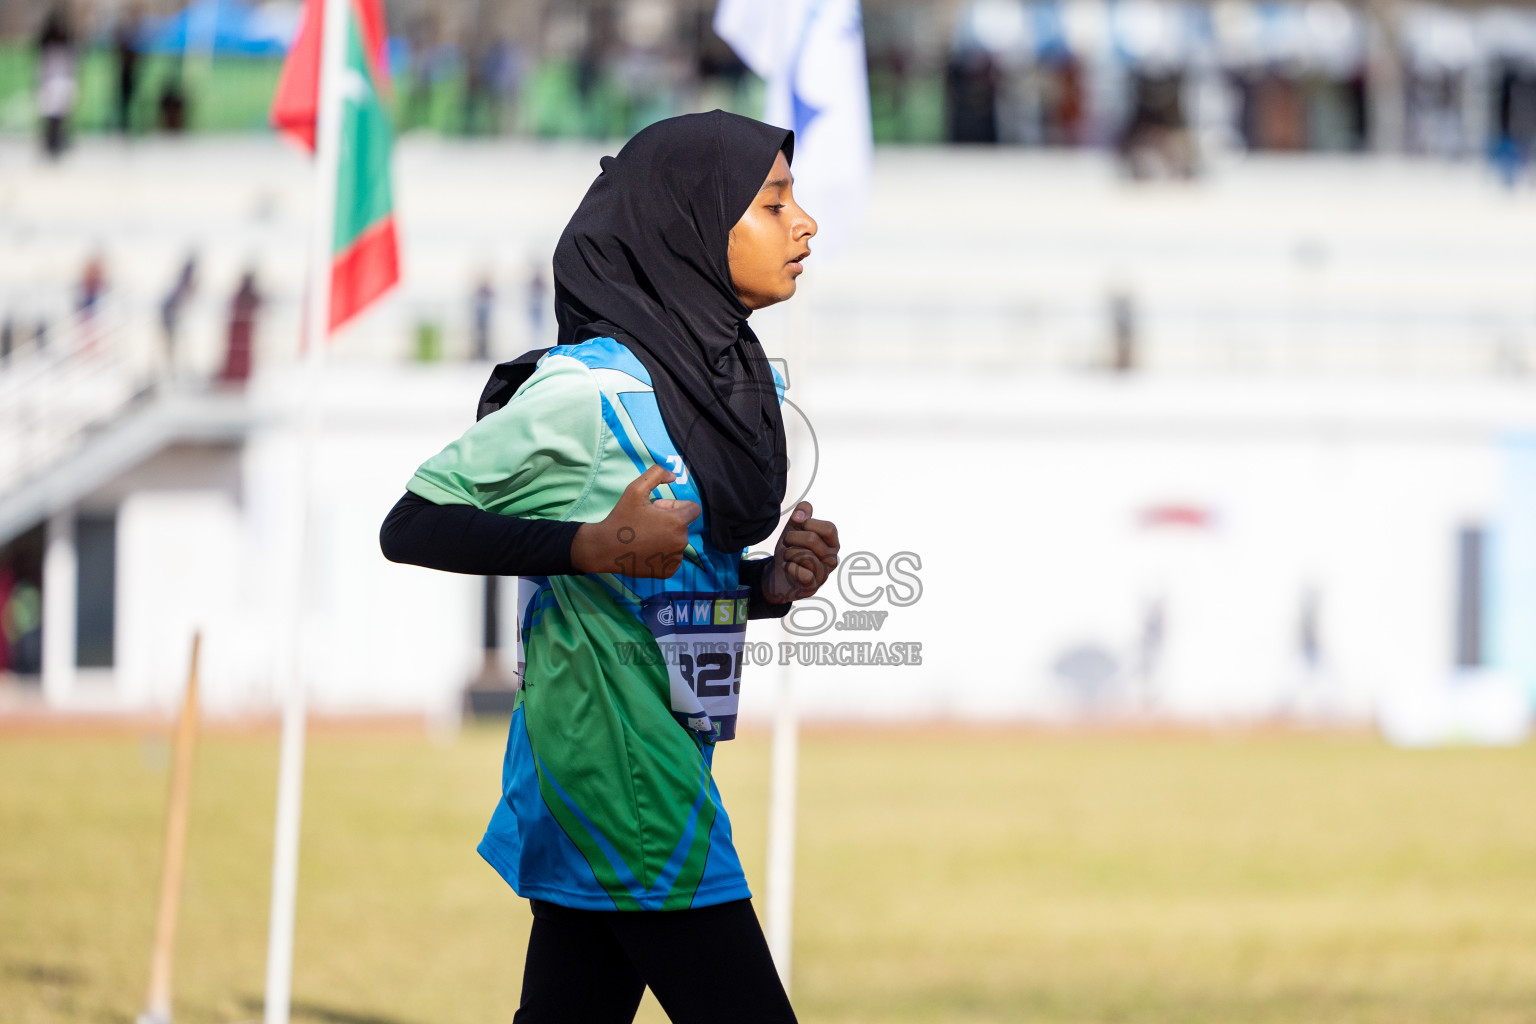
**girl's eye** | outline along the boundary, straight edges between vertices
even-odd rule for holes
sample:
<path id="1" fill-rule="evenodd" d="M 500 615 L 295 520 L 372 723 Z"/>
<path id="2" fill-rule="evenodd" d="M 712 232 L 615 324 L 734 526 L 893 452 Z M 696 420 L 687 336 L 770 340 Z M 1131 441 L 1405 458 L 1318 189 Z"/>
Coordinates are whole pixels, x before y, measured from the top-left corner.
<path id="1" fill-rule="evenodd" d="M 777 213 L 784 209 L 787 204 L 776 204 L 768 206 L 768 208 L 775 213 Z"/>

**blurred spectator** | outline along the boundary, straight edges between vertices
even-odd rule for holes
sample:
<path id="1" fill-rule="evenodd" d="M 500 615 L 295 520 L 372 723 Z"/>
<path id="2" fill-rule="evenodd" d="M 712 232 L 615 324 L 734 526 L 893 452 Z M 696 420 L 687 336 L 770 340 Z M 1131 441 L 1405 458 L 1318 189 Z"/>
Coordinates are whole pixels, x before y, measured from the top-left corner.
<path id="1" fill-rule="evenodd" d="M 446 81 L 454 74 L 458 60 L 457 50 L 450 42 L 438 40 L 436 24 L 430 17 L 416 20 L 411 32 L 406 86 L 401 118 L 402 129 L 432 124 L 434 103 L 439 83 Z"/>
<path id="2" fill-rule="evenodd" d="M 77 298 L 76 311 L 84 318 L 89 319 L 95 315 L 107 286 L 104 260 L 100 253 L 95 253 L 89 257 L 82 271 Z"/>
<path id="3" fill-rule="evenodd" d="M 1308 149 L 1315 151 L 1342 152 L 1362 149 L 1366 142 L 1365 128 L 1366 84 L 1363 73 L 1359 72 L 1349 76 L 1336 79 L 1313 75 L 1304 82 L 1303 91 L 1305 107 L 1304 113 Z"/>
<path id="4" fill-rule="evenodd" d="M 1330 680 L 1322 634 L 1321 617 L 1322 594 L 1316 586 L 1307 585 L 1301 594 L 1296 626 L 1296 651 L 1300 672 L 1289 696 L 1289 712 L 1302 717 L 1314 717 L 1327 712 L 1334 695 L 1329 692 Z"/>
<path id="5" fill-rule="evenodd" d="M 1518 145 L 1510 137 L 1505 136 L 1497 139 L 1490 148 L 1489 158 L 1500 180 L 1506 187 L 1513 188 L 1519 183 L 1524 174 L 1525 156 Z"/>
<path id="6" fill-rule="evenodd" d="M 1135 179 L 1160 177 L 1191 178 L 1196 170 L 1196 154 L 1193 140 L 1188 130 L 1181 102 L 1182 75 L 1175 73 L 1157 75 L 1139 73 L 1135 78 L 1133 113 L 1121 136 L 1119 149 L 1126 171 Z"/>
<path id="7" fill-rule="evenodd" d="M 527 62 L 523 49 L 514 42 L 501 40 L 488 52 L 486 75 L 492 86 L 494 130 L 500 132 L 511 132 L 517 130 L 519 109 Z"/>
<path id="8" fill-rule="evenodd" d="M 1320 638 L 1320 595 L 1316 588 L 1308 586 L 1303 592 L 1300 613 L 1298 617 L 1298 652 L 1306 672 L 1313 676 L 1320 672 L 1322 665 L 1322 646 Z"/>
<path id="9" fill-rule="evenodd" d="M 431 82 L 426 63 L 431 46 L 432 25 L 429 19 L 417 16 L 407 34 L 407 57 L 401 101 L 398 114 L 399 127 L 403 130 L 425 123 L 430 107 Z"/>
<path id="10" fill-rule="evenodd" d="M 996 106 L 999 82 L 999 75 L 993 58 L 983 49 L 970 49 L 953 54 L 946 71 L 946 95 L 950 141 L 965 143 L 996 143 L 998 139 Z"/>
<path id="11" fill-rule="evenodd" d="M 909 55 L 906 49 L 892 40 L 883 45 L 869 47 L 867 55 L 872 109 L 872 114 L 882 101 L 899 138 L 905 138 L 908 118 Z"/>
<path id="12" fill-rule="evenodd" d="M 9 560 L 0 560 L 0 674 L 15 670 L 14 660 L 12 654 L 11 603 L 21 583 Z"/>
<path id="13" fill-rule="evenodd" d="M 138 84 L 140 55 L 139 49 L 143 22 L 137 6 L 131 6 L 117 24 L 114 34 L 114 47 L 117 65 L 116 124 L 124 136 L 132 131 L 132 106 Z"/>
<path id="14" fill-rule="evenodd" d="M 472 357 L 480 362 L 491 359 L 491 324 L 495 299 L 495 291 L 489 275 L 483 275 L 473 292 L 472 301 Z"/>
<path id="15" fill-rule="evenodd" d="M 462 97 L 460 132 L 465 136 L 480 134 L 484 129 L 488 110 L 493 104 L 490 87 L 485 74 L 485 62 L 491 48 L 477 46 L 476 40 L 471 38 L 465 48 L 467 56 Z"/>
<path id="16" fill-rule="evenodd" d="M 183 311 L 195 290 L 196 258 L 195 254 L 186 258 L 170 290 L 163 299 L 160 306 L 160 316 L 164 349 L 164 369 L 167 377 L 175 377 L 177 368 L 177 354 L 179 329 Z"/>
<path id="17" fill-rule="evenodd" d="M 41 591 L 33 582 L 15 577 L 7 566 L 0 566 L 0 572 L 4 572 L 5 580 L 0 585 L 0 647 L 4 648 L 2 667 L 18 674 L 35 675 L 41 671 L 41 654 L 42 612 Z"/>
<path id="18" fill-rule="evenodd" d="M 38 68 L 38 108 L 42 124 L 42 142 L 45 154 L 51 159 L 59 159 L 66 145 L 66 123 L 75 103 L 77 92 L 74 46 L 65 8 L 60 6 L 53 9 L 45 19 L 36 41 Z"/>
<path id="19" fill-rule="evenodd" d="M 1504 181 L 1511 187 L 1522 178 L 1533 147 L 1536 143 L 1536 73 L 1523 66 L 1506 63 L 1498 70 L 1496 92 L 1496 112 L 1493 141 L 1490 147 L 1490 156 Z"/>
<path id="20" fill-rule="evenodd" d="M 1043 140 L 1047 145 L 1076 146 L 1085 142 L 1086 101 L 1082 63 L 1068 55 L 1046 66 L 1042 92 Z"/>
<path id="21" fill-rule="evenodd" d="M 1111 370 L 1123 373 L 1136 370 L 1138 359 L 1135 310 L 1131 296 L 1123 290 L 1117 290 L 1110 295 L 1110 312 L 1112 340 Z"/>
<path id="22" fill-rule="evenodd" d="M 242 275 L 241 283 L 230 304 L 225 361 L 217 379 L 221 383 L 243 386 L 251 375 L 254 335 L 258 314 L 262 299 L 257 289 L 255 273 L 249 270 Z"/>
<path id="23" fill-rule="evenodd" d="M 1166 634 L 1166 596 L 1159 593 L 1145 605 L 1143 613 L 1136 660 L 1136 672 L 1139 691 L 1137 698 L 1142 710 L 1149 710 L 1156 706 L 1157 700 L 1156 680 L 1158 668 L 1162 660 Z"/>
<path id="24" fill-rule="evenodd" d="M 472 38 L 464 50 L 469 56 L 466 69 L 461 130 L 465 135 L 494 134 L 509 130 L 521 80 L 521 56 L 517 48 L 499 37 L 488 46 L 477 46 Z"/>
<path id="25" fill-rule="evenodd" d="M 1250 150 L 1291 151 L 1304 149 L 1307 145 L 1306 111 L 1301 90 L 1296 81 L 1275 67 L 1256 77 L 1247 77 L 1240 83 L 1242 106 L 1240 129 Z"/>
<path id="26" fill-rule="evenodd" d="M 544 337 L 545 314 L 550 300 L 548 285 L 540 268 L 536 263 L 531 269 L 526 295 L 529 321 L 531 347 L 538 347 Z"/>
<path id="27" fill-rule="evenodd" d="M 174 73 L 167 77 L 162 85 L 157 105 L 157 121 L 159 129 L 163 132 L 173 134 L 183 133 L 187 129 L 189 101 L 179 68 Z"/>
<path id="28" fill-rule="evenodd" d="M 442 358 L 442 326 L 435 320 L 424 318 L 418 321 L 415 330 L 415 357 L 418 362 L 427 363 L 439 362 Z"/>
<path id="29" fill-rule="evenodd" d="M 599 82 L 613 52 L 614 22 L 613 11 L 609 8 L 594 8 L 587 11 L 587 29 L 584 42 L 576 59 L 575 86 L 583 108 L 590 109 Z"/>
<path id="30" fill-rule="evenodd" d="M 11 669 L 10 654 L 10 645 L 8 632 L 5 628 L 6 620 L 6 612 L 17 582 L 11 568 L 6 562 L 0 561 L 0 675 L 7 672 Z"/>
<path id="31" fill-rule="evenodd" d="M 4 366 L 9 360 L 14 348 L 14 321 L 8 314 L 0 325 L 0 367 Z"/>
<path id="32" fill-rule="evenodd" d="M 1448 72 L 1435 73 L 1417 73 L 1410 76 L 1408 90 L 1408 139 L 1410 151 L 1451 158 L 1459 157 L 1467 151 L 1467 141 L 1464 136 L 1461 84 L 1458 76 Z"/>

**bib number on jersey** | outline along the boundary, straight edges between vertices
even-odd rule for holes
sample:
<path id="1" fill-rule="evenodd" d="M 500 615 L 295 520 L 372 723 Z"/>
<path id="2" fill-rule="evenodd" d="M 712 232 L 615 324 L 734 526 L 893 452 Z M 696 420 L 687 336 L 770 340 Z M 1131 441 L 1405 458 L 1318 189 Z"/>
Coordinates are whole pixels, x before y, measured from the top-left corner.
<path id="1" fill-rule="evenodd" d="M 748 588 L 741 587 L 729 592 L 663 592 L 642 602 L 642 618 L 655 639 L 669 676 L 672 713 L 685 727 L 700 733 L 709 743 L 734 738 L 739 697 L 748 608 Z"/>

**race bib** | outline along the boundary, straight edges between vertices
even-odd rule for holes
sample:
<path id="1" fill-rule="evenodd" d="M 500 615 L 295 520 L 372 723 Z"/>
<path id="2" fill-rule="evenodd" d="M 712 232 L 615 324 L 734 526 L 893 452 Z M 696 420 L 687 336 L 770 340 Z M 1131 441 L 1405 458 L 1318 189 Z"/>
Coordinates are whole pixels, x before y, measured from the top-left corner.
<path id="1" fill-rule="evenodd" d="M 672 713 L 685 727 L 700 733 L 709 743 L 734 738 L 740 687 L 748 609 L 748 587 L 726 592 L 665 592 L 646 599 L 641 606 L 642 619 L 655 638 L 659 656 L 667 668 L 670 684 Z"/>

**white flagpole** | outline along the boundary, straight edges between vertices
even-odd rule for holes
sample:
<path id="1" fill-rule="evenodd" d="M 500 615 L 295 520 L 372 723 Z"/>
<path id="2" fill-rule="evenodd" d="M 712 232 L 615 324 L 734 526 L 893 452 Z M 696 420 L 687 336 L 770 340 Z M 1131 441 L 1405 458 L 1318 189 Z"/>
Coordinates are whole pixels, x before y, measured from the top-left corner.
<path id="1" fill-rule="evenodd" d="M 779 688 L 772 735 L 766 871 L 766 938 L 777 970 L 786 991 L 790 989 L 793 935 L 794 878 L 798 784 L 798 709 L 795 692 L 795 665 L 779 665 Z M 803 359 L 806 322 L 804 284 L 791 309 L 786 358 L 790 386 L 805 379 Z M 792 460 L 803 455 L 806 445 L 797 417 L 789 421 L 786 445 Z M 784 630 L 785 639 L 794 640 L 793 635 Z"/>
<path id="2" fill-rule="evenodd" d="M 298 559 L 291 602 L 291 665 L 283 705 L 264 1016 L 265 1024 L 288 1024 L 291 1004 L 294 929 L 305 745 L 308 659 L 304 641 L 312 559 L 312 469 L 320 425 L 320 386 L 328 341 L 332 247 L 339 162 L 342 106 L 341 75 L 346 52 L 347 6 L 352 0 L 309 0 L 322 5 L 322 35 L 316 132 L 315 183 L 306 319 L 298 483 L 301 489 L 301 517 L 296 547 Z"/>
<path id="3" fill-rule="evenodd" d="M 794 665 L 780 666 L 779 689 L 772 736 L 766 877 L 766 936 L 771 954 L 785 990 L 789 992 L 793 942 L 793 912 L 798 773 L 798 713 L 794 690 Z"/>

